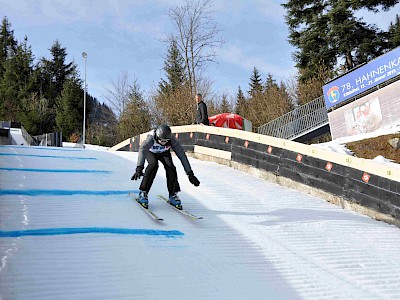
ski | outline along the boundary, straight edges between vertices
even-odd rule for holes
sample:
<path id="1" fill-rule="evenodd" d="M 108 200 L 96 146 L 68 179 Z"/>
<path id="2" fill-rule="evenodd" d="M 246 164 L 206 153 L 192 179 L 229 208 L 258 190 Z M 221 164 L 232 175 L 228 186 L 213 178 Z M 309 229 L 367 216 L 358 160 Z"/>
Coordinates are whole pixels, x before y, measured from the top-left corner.
<path id="1" fill-rule="evenodd" d="M 160 216 L 157 216 L 154 212 L 149 209 L 144 207 L 136 200 L 138 198 L 135 198 L 131 199 L 139 205 L 137 206 L 140 206 L 153 220 L 160 221 L 164 221 L 164 219 L 159 217 Z"/>
<path id="2" fill-rule="evenodd" d="M 194 220 L 204 219 L 202 218 L 204 217 L 199 217 L 192 214 L 184 210 L 180 210 L 170 204 L 168 199 L 165 197 L 161 195 L 157 195 L 157 197 L 161 200 L 165 202 L 170 206 L 180 213 Z"/>

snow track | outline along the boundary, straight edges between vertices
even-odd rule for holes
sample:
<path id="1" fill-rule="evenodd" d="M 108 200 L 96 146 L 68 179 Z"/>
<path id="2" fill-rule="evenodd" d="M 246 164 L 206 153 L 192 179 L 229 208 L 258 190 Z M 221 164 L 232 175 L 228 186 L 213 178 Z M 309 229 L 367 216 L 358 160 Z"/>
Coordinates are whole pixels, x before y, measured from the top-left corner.
<path id="1" fill-rule="evenodd" d="M 137 193 L 139 182 L 130 181 L 137 158 L 137 153 L 95 151 L 71 149 L 0 146 L 0 299 L 259 299 L 400 299 L 400 232 L 398 228 L 340 208 L 315 197 L 277 185 L 225 166 L 189 158 L 193 169 L 201 182 L 200 187 L 192 187 L 179 162 L 174 156 L 182 191 L 180 195 L 184 209 L 205 219 L 193 221 L 175 211 L 157 198 L 158 194 L 167 194 L 164 168 L 160 168 L 149 197 L 151 209 L 166 221 L 155 222 L 133 203 L 128 193 Z M 6 236 L 17 231 L 19 236 Z"/>

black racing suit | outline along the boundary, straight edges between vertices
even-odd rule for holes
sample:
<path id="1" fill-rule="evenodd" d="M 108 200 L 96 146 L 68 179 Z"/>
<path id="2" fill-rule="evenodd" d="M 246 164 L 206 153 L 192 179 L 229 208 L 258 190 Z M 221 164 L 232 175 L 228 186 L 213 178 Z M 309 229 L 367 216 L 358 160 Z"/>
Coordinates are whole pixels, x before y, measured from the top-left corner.
<path id="1" fill-rule="evenodd" d="M 144 167 L 145 160 L 147 159 L 148 163 L 141 183 L 139 189 L 143 191 L 149 192 L 153 183 L 159 167 L 158 162 L 159 160 L 163 165 L 166 171 L 167 185 L 169 196 L 180 191 L 180 188 L 177 175 L 176 167 L 174 166 L 170 150 L 172 148 L 180 160 L 187 174 L 192 171 L 191 167 L 184 150 L 180 144 L 174 137 L 165 145 L 158 144 L 154 137 L 154 130 L 152 134 L 148 134 L 147 138 L 141 145 L 139 149 L 138 160 L 137 166 Z"/>

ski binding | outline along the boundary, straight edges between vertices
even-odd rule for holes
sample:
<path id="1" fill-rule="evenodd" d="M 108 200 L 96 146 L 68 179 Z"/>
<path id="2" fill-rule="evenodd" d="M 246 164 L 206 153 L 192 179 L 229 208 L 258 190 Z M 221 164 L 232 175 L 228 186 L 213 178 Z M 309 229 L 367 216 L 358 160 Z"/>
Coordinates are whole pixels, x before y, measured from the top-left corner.
<path id="1" fill-rule="evenodd" d="M 143 207 L 137 200 L 137 198 L 133 198 L 133 201 L 137 203 L 146 213 L 147 214 L 154 220 L 159 221 L 164 221 L 164 219 L 158 216 L 152 211 L 148 208 Z"/>

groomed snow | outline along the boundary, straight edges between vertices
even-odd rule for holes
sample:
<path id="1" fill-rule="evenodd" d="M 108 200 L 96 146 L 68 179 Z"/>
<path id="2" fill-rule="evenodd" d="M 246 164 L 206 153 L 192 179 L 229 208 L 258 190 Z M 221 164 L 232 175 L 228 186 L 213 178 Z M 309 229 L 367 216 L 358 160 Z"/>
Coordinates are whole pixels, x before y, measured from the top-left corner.
<path id="1" fill-rule="evenodd" d="M 179 161 L 174 157 L 182 190 L 180 194 L 185 209 L 205 219 L 196 221 L 190 220 L 156 198 L 156 194 L 167 194 L 164 170 L 161 165 L 150 195 L 150 208 L 164 218 L 164 222 L 154 222 L 128 196 L 129 191 L 137 194 L 139 183 L 129 180 L 136 165 L 137 153 L 115 152 L 61 148 L 2 146 L 0 153 L 0 299 L 231 299 L 400 299 L 400 232 L 399 228 L 335 206 L 320 199 L 258 178 L 222 165 L 190 158 L 191 165 L 202 184 L 196 188 L 190 184 Z"/>

